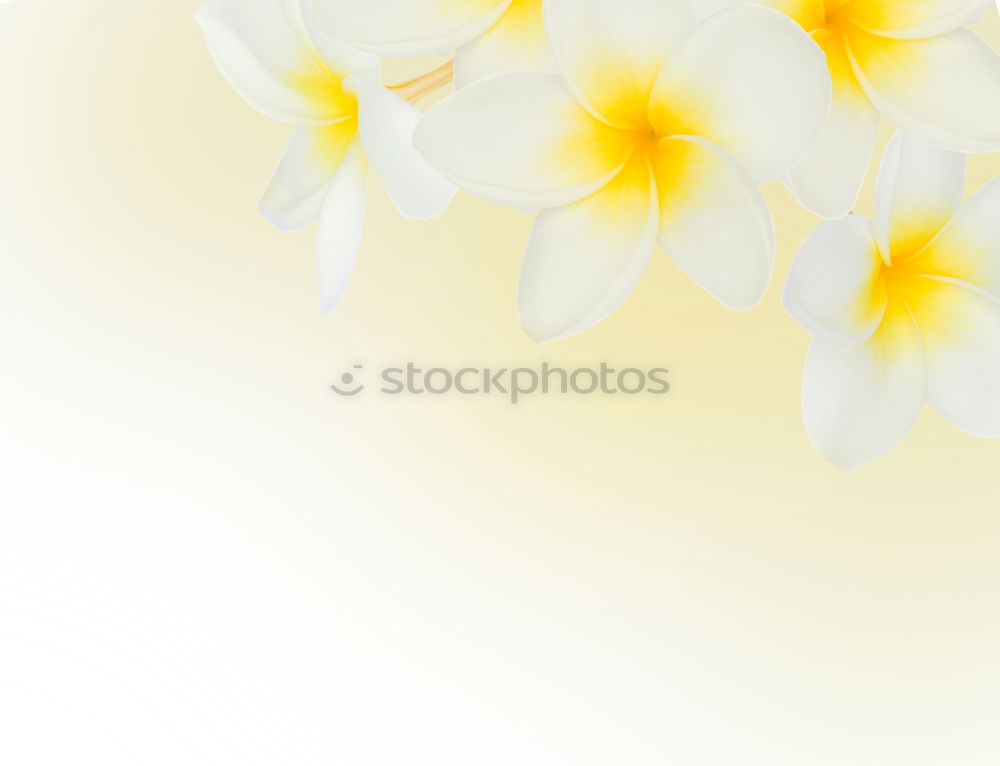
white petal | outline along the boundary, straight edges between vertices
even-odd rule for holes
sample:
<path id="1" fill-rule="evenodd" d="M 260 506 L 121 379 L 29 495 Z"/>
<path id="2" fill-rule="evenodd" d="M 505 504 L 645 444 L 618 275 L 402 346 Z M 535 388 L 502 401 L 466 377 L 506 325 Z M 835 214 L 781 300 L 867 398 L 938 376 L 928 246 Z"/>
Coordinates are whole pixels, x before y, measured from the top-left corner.
<path id="1" fill-rule="evenodd" d="M 939 305 L 937 310 L 948 315 L 948 323 L 941 325 L 921 325 L 928 363 L 928 402 L 945 417 L 960 428 L 974 435 L 991 438 L 1000 438 L 1000 303 L 957 285 L 946 284 L 940 287 L 935 298 Z"/>
<path id="2" fill-rule="evenodd" d="M 861 217 L 853 216 L 820 224 L 799 251 L 788 275 L 783 298 L 785 306 L 795 319 L 820 342 L 850 350 L 866 340 L 876 330 L 885 313 L 887 298 L 884 286 L 878 279 L 882 264 L 870 223 Z"/>
<path id="3" fill-rule="evenodd" d="M 900 316 L 884 323 L 870 339 L 853 350 L 845 351 L 818 341 L 813 343 L 806 365 L 803 386 L 803 414 L 810 438 L 823 457 L 841 469 L 849 472 L 880 457 L 898 445 L 912 429 L 925 402 L 927 373 L 915 326 L 909 317 Z"/>
<path id="4" fill-rule="evenodd" d="M 804 27 L 810 31 L 818 27 L 826 12 L 823 0 L 691 0 L 698 20 L 703 20 L 712 14 L 724 9 L 740 5 L 753 4 L 772 8 L 791 17 Z"/>
<path id="5" fill-rule="evenodd" d="M 387 56 L 406 56 L 445 53 L 468 42 L 489 29 L 506 10 L 512 0 L 464 0 L 460 2 L 436 0 L 316 0 L 312 18 L 317 28 L 358 48 Z"/>
<path id="6" fill-rule="evenodd" d="M 824 53 L 795 22 L 779 12 L 756 6 L 742 6 L 715 13 L 692 32 L 675 55 L 670 58 L 653 92 L 651 115 L 660 135 L 699 135 L 727 148 L 759 183 L 784 175 L 803 159 L 816 142 L 829 111 L 831 99 L 830 77 Z"/>
<path id="7" fill-rule="evenodd" d="M 681 39 L 694 27 L 694 16 L 687 2 L 656 0 L 544 0 L 545 24 L 551 48 L 559 69 L 580 101 L 596 116 L 620 127 L 639 127 L 646 123 L 646 104 L 649 93 L 667 58 L 679 46 Z"/>
<path id="8" fill-rule="evenodd" d="M 310 31 L 310 36 L 321 57 L 332 70 L 348 75 L 360 76 L 370 80 L 379 81 L 381 76 L 381 64 L 378 56 L 349 46 L 320 31 L 314 29 Z"/>
<path id="9" fill-rule="evenodd" d="M 984 152 L 1000 150 L 1000 56 L 969 30 L 959 30 L 940 37 L 916 40 L 892 40 L 857 31 L 850 35 L 850 51 L 858 78 L 870 99 L 883 114 L 900 128 L 929 142 L 955 151 Z"/>
<path id="10" fill-rule="evenodd" d="M 854 209 L 876 147 L 881 115 L 864 93 L 855 77 L 843 45 L 831 36 L 816 36 L 827 56 L 833 79 L 833 97 L 831 109 L 816 144 L 805 157 L 785 178 L 786 184 L 799 201 L 814 213 L 828 219 L 840 219 Z"/>
<path id="11" fill-rule="evenodd" d="M 691 4 L 697 21 L 699 22 L 719 11 L 743 3 L 743 0 L 692 0 Z"/>
<path id="12" fill-rule="evenodd" d="M 627 298 L 644 272 L 655 244 L 657 225 L 656 197 L 648 164 L 639 157 L 604 189 L 574 205 L 540 213 L 529 244 L 522 273 L 519 296 L 519 308 L 522 325 L 530 337 L 539 342 L 560 339 L 584 331 L 609 315 Z"/>
<path id="13" fill-rule="evenodd" d="M 422 116 L 420 111 L 377 83 L 359 78 L 347 78 L 344 87 L 359 97 L 359 132 L 366 159 L 379 178 L 396 207 L 403 215 L 410 218 L 425 219 L 437 216 L 448 206 L 457 190 L 413 148 L 414 131 Z"/>
<path id="14" fill-rule="evenodd" d="M 962 206 L 932 242 L 912 259 L 909 268 L 911 272 L 940 276 L 960 283 L 1000 301 L 1000 177 L 991 182 Z"/>
<path id="15" fill-rule="evenodd" d="M 332 125 L 320 127 L 299 126 L 296 130 L 260 203 L 261 213 L 277 227 L 288 230 L 297 230 L 311 223 L 318 217 L 330 184 L 351 144 L 356 138 L 355 124 L 351 120 Z"/>
<path id="16" fill-rule="evenodd" d="M 508 10 L 489 30 L 456 51 L 455 58 L 455 87 L 460 90 L 473 82 L 500 74 L 514 72 L 537 72 L 554 73 L 556 69 L 547 45 L 542 14 L 542 0 L 518 0 Z"/>
<path id="17" fill-rule="evenodd" d="M 300 10 L 299 0 L 209 0 L 198 10 L 197 19 L 202 28 L 211 52 L 219 68 L 232 85 L 254 108 L 276 119 L 290 122 L 320 124 L 343 117 L 344 113 L 332 113 L 330 100 L 311 98 L 296 84 L 303 72 L 312 77 L 322 77 L 325 66 L 308 35 Z"/>
<path id="18" fill-rule="evenodd" d="M 500 76 L 471 85 L 433 108 L 421 121 L 416 130 L 415 145 L 432 164 L 463 189 L 497 203 L 528 209 L 558 207 L 577 201 L 602 188 L 624 165 L 633 149 L 633 137 L 597 121 L 576 102 L 558 76 L 520 73 Z"/>
<path id="19" fill-rule="evenodd" d="M 346 288 L 361 245 L 366 203 L 366 183 L 367 169 L 360 147 L 356 145 L 349 150 L 340 168 L 334 177 L 323 203 L 317 231 L 317 254 L 320 289 L 320 310 L 328 313 L 338 304 Z"/>
<path id="20" fill-rule="evenodd" d="M 951 218 L 961 201 L 965 183 L 965 156 L 932 146 L 918 138 L 897 132 L 886 151 L 879 176 L 875 228 L 881 253 L 890 263 L 892 255 L 909 256 L 928 243 Z"/>
<path id="21" fill-rule="evenodd" d="M 695 281 L 729 308 L 742 311 L 754 307 L 766 292 L 773 272 L 775 248 L 772 218 L 760 190 L 722 149 L 702 138 L 664 140 L 657 155 L 655 169 L 660 201 L 660 224 L 659 243 L 669 257 Z"/>
<path id="22" fill-rule="evenodd" d="M 901 2 L 870 1 L 858 4 L 858 9 L 853 15 L 853 21 L 863 28 L 883 36 L 904 39 L 918 39 L 934 37 L 946 34 L 976 21 L 980 14 L 991 4 L 991 0 L 905 0 Z"/>

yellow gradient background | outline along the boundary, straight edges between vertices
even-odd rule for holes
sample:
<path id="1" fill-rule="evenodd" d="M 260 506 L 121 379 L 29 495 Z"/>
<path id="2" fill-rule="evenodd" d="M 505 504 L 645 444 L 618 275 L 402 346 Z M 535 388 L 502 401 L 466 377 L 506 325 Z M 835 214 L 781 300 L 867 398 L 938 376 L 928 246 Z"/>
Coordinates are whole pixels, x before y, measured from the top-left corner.
<path id="1" fill-rule="evenodd" d="M 797 248 L 817 222 L 777 183 L 768 188 L 780 239 L 776 280 L 762 306 L 747 314 L 728 313 L 659 254 L 632 299 L 610 319 L 581 337 L 539 348 L 518 330 L 514 293 L 531 217 L 460 195 L 445 216 L 430 222 L 405 222 L 373 183 L 364 246 L 346 299 L 333 315 L 318 315 L 312 231 L 282 234 L 257 215 L 256 204 L 290 131 L 250 110 L 216 72 L 194 20 L 196 0 L 21 0 L 0 7 L 0 215 L 3 475 L 0 520 L 0 685 L 13 735 L 0 742 L 0 759 L 12 763 L 510 764 L 987 766 L 1000 761 L 1000 444 L 967 436 L 928 410 L 901 449 L 853 475 L 840 474 L 814 453 L 800 420 L 799 385 L 809 339 L 780 306 L 780 287 Z M 335 397 L 327 387 L 358 363 L 371 372 L 411 360 L 423 366 L 663 366 L 672 370 L 670 397 L 530 397 L 515 408 L 499 397 Z M 969 194 L 1000 173 L 1000 155 L 970 157 Z M 992 7 L 976 29 L 1000 50 L 1000 19 Z M 390 61 L 386 77 L 402 78 L 418 64 Z M 858 211 L 872 214 L 874 168 Z"/>

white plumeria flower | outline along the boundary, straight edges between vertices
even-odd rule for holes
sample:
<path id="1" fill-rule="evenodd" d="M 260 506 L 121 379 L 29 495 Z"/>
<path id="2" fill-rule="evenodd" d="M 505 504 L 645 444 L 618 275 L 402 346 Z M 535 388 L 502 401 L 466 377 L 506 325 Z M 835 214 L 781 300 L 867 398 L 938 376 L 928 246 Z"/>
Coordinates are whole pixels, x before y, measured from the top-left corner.
<path id="1" fill-rule="evenodd" d="M 962 207 L 965 155 L 940 150 L 917 138 L 898 132 L 886 153 L 879 179 L 877 213 L 874 224 L 855 215 L 820 225 L 798 254 L 787 281 L 785 303 L 790 313 L 815 337 L 804 373 L 803 406 L 806 425 L 815 446 L 825 458 L 846 471 L 860 467 L 892 449 L 912 430 L 925 401 L 962 430 L 984 437 L 1000 438 L 1000 179 L 995 180 Z"/>
<path id="2" fill-rule="evenodd" d="M 773 224 L 758 185 L 790 170 L 813 145 L 830 106 L 830 84 L 822 52 L 788 17 L 767 8 L 749 6 L 721 12 L 698 27 L 686 0 L 545 0 L 546 29 L 562 75 L 511 73 L 470 85 L 430 111 L 418 127 L 415 146 L 460 187 L 487 199 L 525 209 L 542 208 L 527 250 L 518 299 L 522 325 L 535 341 L 553 340 L 584 331 L 617 308 L 640 280 L 657 241 L 680 267 L 727 306 L 741 311 L 753 307 L 767 290 L 774 264 Z"/>
<path id="3" fill-rule="evenodd" d="M 758 2 L 786 13 L 803 26 L 826 52 L 834 86 L 834 99 L 830 117 L 814 150 L 786 179 L 789 187 L 803 204 L 824 218 L 841 218 L 853 209 L 875 148 L 881 114 L 898 127 L 943 148 L 961 152 L 1000 152 L 1000 56 L 965 26 L 990 5 L 990 0 L 696 0 L 702 14 L 744 2 Z"/>
<path id="4" fill-rule="evenodd" d="M 317 0 L 313 17 L 318 28 L 359 49 L 390 56 L 411 56 L 455 53 L 456 88 L 499 73 L 517 71 L 553 71 L 543 28 L 542 0 Z"/>
<path id="5" fill-rule="evenodd" d="M 332 310 L 343 294 L 361 243 L 369 162 L 401 214 L 413 218 L 435 217 L 447 206 L 456 190 L 412 148 L 412 136 L 421 112 L 379 84 L 380 68 L 378 57 L 349 48 L 306 26 L 311 0 L 207 0 L 197 15 L 217 65 L 236 90 L 257 110 L 276 119 L 298 126 L 261 203 L 261 213 L 277 226 L 294 231 L 318 219 L 317 246 L 319 265 L 321 310 Z"/>

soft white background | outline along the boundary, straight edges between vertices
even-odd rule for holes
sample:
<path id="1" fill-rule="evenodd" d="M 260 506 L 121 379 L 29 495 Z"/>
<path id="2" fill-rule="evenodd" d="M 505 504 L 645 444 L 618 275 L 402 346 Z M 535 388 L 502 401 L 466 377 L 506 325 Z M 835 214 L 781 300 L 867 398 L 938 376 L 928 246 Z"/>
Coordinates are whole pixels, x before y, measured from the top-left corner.
<path id="1" fill-rule="evenodd" d="M 0 634 L 0 762 L 11 766 L 193 764 L 692 766 L 993 766 L 1000 761 L 1000 573 L 997 475 L 1000 445 L 969 438 L 929 413 L 904 447 L 857 476 L 842 476 L 816 458 L 797 411 L 799 376 L 807 340 L 780 308 L 777 289 L 749 316 L 725 313 L 659 258 L 627 307 L 583 338 L 538 350 L 518 331 L 512 297 L 529 218 L 462 197 L 442 220 L 424 224 L 400 222 L 379 190 L 372 190 L 368 238 L 351 291 L 335 316 L 316 314 L 310 235 L 277 233 L 256 215 L 255 203 L 289 131 L 252 113 L 216 74 L 193 21 L 195 0 L 22 0 L 0 7 Z M 338 400 L 325 387 L 355 363 L 377 366 L 409 360 L 445 364 L 667 364 L 676 388 L 669 399 L 531 401 L 516 410 L 494 400 Z M 815 221 L 776 186 L 768 190 L 782 231 L 778 279 Z M 1000 157 L 973 160 L 970 192 L 1000 172 Z M 992 13 L 979 29 L 1000 46 L 1000 20 Z"/>

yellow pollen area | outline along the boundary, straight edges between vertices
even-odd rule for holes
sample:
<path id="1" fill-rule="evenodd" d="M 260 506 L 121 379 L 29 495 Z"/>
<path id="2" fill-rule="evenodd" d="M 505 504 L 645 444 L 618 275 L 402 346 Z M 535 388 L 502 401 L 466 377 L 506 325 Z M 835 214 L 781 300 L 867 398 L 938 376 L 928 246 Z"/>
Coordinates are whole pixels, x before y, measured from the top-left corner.
<path id="1" fill-rule="evenodd" d="M 287 74 L 285 79 L 287 84 L 302 95 L 312 108 L 331 122 L 357 115 L 357 100 L 353 95 L 346 92 L 343 87 L 344 77 L 338 76 L 318 56 L 304 56 L 303 66 Z"/>
<path id="2" fill-rule="evenodd" d="M 300 65 L 286 75 L 285 82 L 301 95 L 310 107 L 310 111 L 318 115 L 323 122 L 316 126 L 314 151 L 317 163 L 331 167 L 337 167 L 357 132 L 358 116 L 358 104 L 355 96 L 345 90 L 343 85 L 345 78 L 332 70 L 315 49 L 309 48 L 303 52 Z"/>
<path id="3" fill-rule="evenodd" d="M 677 136 L 710 134 L 714 122 L 711 104 L 705 102 L 702 94 L 687 87 L 685 83 L 671 83 L 662 93 L 652 94 L 649 84 L 656 78 L 637 76 L 633 70 L 603 72 L 590 96 L 601 114 L 620 128 L 591 118 L 592 124 L 601 126 L 590 135 L 587 147 L 575 145 L 574 153 L 584 149 L 605 162 L 620 158 L 613 164 L 627 163 L 615 181 L 618 188 L 630 187 L 636 199 L 648 199 L 650 168 L 653 172 L 661 203 L 666 197 L 676 201 L 688 198 L 703 172 L 712 172 L 701 165 L 703 155 L 694 144 L 684 141 L 670 140 Z"/>
<path id="4" fill-rule="evenodd" d="M 824 5 L 824 17 L 822 27 L 834 33 L 843 33 L 847 27 L 853 24 L 854 18 L 852 11 L 852 2 L 848 2 L 833 0 L 828 0 Z"/>
<path id="5" fill-rule="evenodd" d="M 601 97 L 596 105 L 601 113 L 620 127 L 614 128 L 635 150 L 651 152 L 663 138 L 683 132 L 681 116 L 688 110 L 681 108 L 673 108 L 666 99 L 651 100 L 650 86 L 639 86 L 642 79 L 621 75 L 610 79 L 599 91 Z"/>
<path id="6" fill-rule="evenodd" d="M 856 84 L 856 77 L 847 52 L 847 41 L 852 27 L 851 16 L 844 6 L 839 8 L 828 8 L 819 26 L 808 31 L 827 56 L 828 67 L 835 84 L 840 83 Z"/>
<path id="7" fill-rule="evenodd" d="M 339 122 L 328 125 L 322 126 L 316 130 L 316 136 L 313 148 L 314 159 L 318 166 L 331 170 L 338 168 L 356 137 L 358 129 L 357 117 L 351 117 Z"/>
<path id="8" fill-rule="evenodd" d="M 644 158 L 655 168 L 658 164 L 658 154 L 662 140 L 667 136 L 660 133 L 650 124 L 647 117 L 647 124 L 640 127 L 628 130 L 617 130 L 620 134 L 619 139 L 622 143 L 630 147 L 630 155 L 633 160 Z M 631 178 L 644 185 L 648 182 L 648 177 L 641 174 L 633 174 Z"/>
<path id="9" fill-rule="evenodd" d="M 891 265 L 883 263 L 880 267 L 877 279 L 884 287 L 890 303 L 906 305 L 911 311 L 922 304 L 932 282 L 922 270 L 917 267 L 916 259 L 911 255 L 906 257 L 896 257 Z"/>
<path id="10" fill-rule="evenodd" d="M 633 207 L 645 216 L 649 197 L 651 173 L 656 185 L 656 190 L 661 206 L 666 200 L 679 205 L 697 191 L 698 180 L 706 170 L 701 164 L 703 158 L 696 145 L 687 141 L 669 140 L 679 131 L 671 131 L 666 134 L 655 129 L 648 120 L 646 125 L 633 129 L 604 128 L 600 135 L 600 151 L 605 157 L 618 156 L 629 158 L 623 168 L 609 186 L 615 190 L 614 196 L 605 195 L 606 200 L 629 200 Z"/>
<path id="11" fill-rule="evenodd" d="M 574 103 L 566 105 L 554 118 L 568 127 L 551 144 L 540 160 L 546 171 L 569 173 L 574 176 L 598 177 L 611 169 L 624 166 L 632 151 L 628 136 L 623 132 L 595 119 Z"/>
<path id="12" fill-rule="evenodd" d="M 789 15 L 810 35 L 826 54 L 829 68 L 835 87 L 842 92 L 856 93 L 860 96 L 860 89 L 848 52 L 848 46 L 864 45 L 866 50 L 876 43 L 867 35 L 863 33 L 864 23 L 881 0 L 796 0 L 772 0 L 768 5 Z"/>
<path id="13" fill-rule="evenodd" d="M 650 154 L 655 151 L 663 137 L 651 126 L 645 126 L 630 132 L 636 153 L 645 154 Z"/>
<path id="14" fill-rule="evenodd" d="M 544 30 L 542 8 L 542 0 L 513 0 L 513 1 L 497 26 L 510 41 L 516 42 L 527 41 L 533 43 L 544 43 Z"/>
<path id="15" fill-rule="evenodd" d="M 955 320 L 946 297 L 951 287 L 949 274 L 931 272 L 922 255 L 918 252 L 901 256 L 894 256 L 892 265 L 882 264 L 870 286 L 869 298 L 873 303 L 881 300 L 883 295 L 887 299 L 885 312 L 880 329 L 884 329 L 900 323 L 914 322 L 923 331 L 928 331 L 939 337 L 946 336 Z M 886 337 L 890 337 L 890 333 L 883 333 Z"/>

